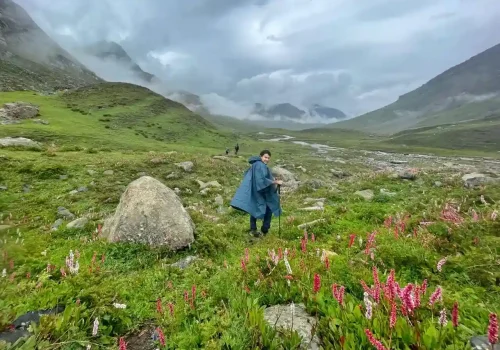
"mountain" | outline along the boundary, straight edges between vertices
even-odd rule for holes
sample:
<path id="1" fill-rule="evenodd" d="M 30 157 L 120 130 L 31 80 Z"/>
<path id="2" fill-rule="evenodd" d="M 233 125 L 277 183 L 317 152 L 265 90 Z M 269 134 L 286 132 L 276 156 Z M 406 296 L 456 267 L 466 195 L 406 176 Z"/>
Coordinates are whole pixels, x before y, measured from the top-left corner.
<path id="1" fill-rule="evenodd" d="M 318 117 L 322 119 L 345 119 L 346 115 L 341 111 L 337 109 L 316 104 L 307 110 L 303 110 L 289 103 L 283 103 L 272 105 L 267 107 L 260 103 L 256 103 L 254 108 L 253 113 L 272 119 L 280 119 L 281 116 L 293 120 L 299 120 L 308 117 Z"/>
<path id="2" fill-rule="evenodd" d="M 499 44 L 449 69 L 415 90 L 399 97 L 397 101 L 383 108 L 349 120 L 331 125 L 334 128 L 343 128 L 367 131 L 383 134 L 389 134 L 409 129 L 482 119 L 500 111 L 500 44 Z"/>
<path id="3" fill-rule="evenodd" d="M 310 114 L 319 116 L 325 119 L 332 119 L 341 120 L 346 118 L 347 117 L 345 113 L 335 108 L 330 107 L 326 107 L 318 104 L 314 104 L 310 109 Z"/>
<path id="4" fill-rule="evenodd" d="M 23 8 L 10 0 L 0 0 L 0 91 L 27 90 L 36 90 L 49 91 L 83 86 L 102 81 L 94 73 L 89 70 L 55 42 L 37 25 Z"/>
<path id="5" fill-rule="evenodd" d="M 182 104 L 192 111 L 201 115 L 205 116 L 210 114 L 209 110 L 205 107 L 198 95 L 182 90 L 175 90 L 177 91 L 168 92 L 164 93 L 165 97 L 169 98 Z"/>
<path id="6" fill-rule="evenodd" d="M 83 52 L 101 59 L 115 61 L 120 64 L 126 67 L 133 72 L 135 76 L 144 81 L 149 83 L 156 79 L 155 75 L 144 71 L 141 68 L 128 54 L 118 43 L 111 41 L 100 41 L 81 49 Z"/>

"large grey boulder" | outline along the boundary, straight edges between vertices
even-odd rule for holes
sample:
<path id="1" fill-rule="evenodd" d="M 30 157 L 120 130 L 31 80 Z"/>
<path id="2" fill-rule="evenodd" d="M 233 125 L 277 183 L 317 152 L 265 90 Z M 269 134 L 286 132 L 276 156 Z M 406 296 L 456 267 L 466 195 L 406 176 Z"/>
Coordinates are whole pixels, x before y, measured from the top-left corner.
<path id="1" fill-rule="evenodd" d="M 473 188 L 478 187 L 487 183 L 496 181 L 492 178 L 484 174 L 478 173 L 469 173 L 471 174 L 466 174 L 461 178 L 464 182 L 464 186 L 468 188 Z"/>
<path id="2" fill-rule="evenodd" d="M 278 179 L 283 181 L 283 191 L 285 192 L 289 192 L 297 190 L 299 186 L 299 181 L 298 181 L 293 173 L 286 169 L 278 166 L 271 168 L 271 171 L 272 174 L 275 179 Z"/>
<path id="3" fill-rule="evenodd" d="M 16 147 L 33 148 L 40 149 L 41 147 L 39 143 L 30 139 L 21 137 L 14 138 L 10 137 L 5 137 L 7 138 L 1 138 L 0 141 L 0 147 Z"/>
<path id="4" fill-rule="evenodd" d="M 29 103 L 23 102 L 16 102 L 12 103 L 5 103 L 1 109 L 0 107 L 0 124 L 11 124 L 20 122 L 22 120 L 35 118 L 39 113 L 39 107 L 35 105 Z"/>
<path id="5" fill-rule="evenodd" d="M 121 241 L 147 244 L 151 246 L 167 246 L 173 250 L 181 249 L 193 243 L 195 225 L 175 192 L 154 178 L 147 176 L 143 176 L 129 184 L 121 197 L 114 215 L 105 221 L 103 228 L 103 235 L 111 242 Z"/>

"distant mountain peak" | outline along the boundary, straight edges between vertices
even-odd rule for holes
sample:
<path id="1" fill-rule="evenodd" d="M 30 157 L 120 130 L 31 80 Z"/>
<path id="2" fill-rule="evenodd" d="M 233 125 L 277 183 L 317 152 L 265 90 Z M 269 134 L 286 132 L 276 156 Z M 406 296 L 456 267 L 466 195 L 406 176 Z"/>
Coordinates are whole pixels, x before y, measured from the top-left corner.
<path id="1" fill-rule="evenodd" d="M 319 104 L 314 104 L 309 109 L 305 110 L 301 109 L 290 103 L 286 102 L 275 104 L 270 106 L 266 106 L 261 103 L 256 103 L 254 106 L 254 113 L 270 118 L 276 118 L 283 117 L 295 120 L 299 120 L 306 117 L 318 117 L 324 119 L 333 119 L 338 120 L 346 118 L 346 115 L 340 110 L 330 107 L 323 106 Z"/>
<path id="2" fill-rule="evenodd" d="M 144 71 L 129 55 L 124 49 L 121 45 L 113 41 L 99 41 L 84 47 L 83 50 L 86 54 L 102 59 L 109 60 L 113 60 L 126 66 L 134 73 L 137 77 L 146 82 L 152 82 L 153 79 L 158 79 L 152 74 Z"/>

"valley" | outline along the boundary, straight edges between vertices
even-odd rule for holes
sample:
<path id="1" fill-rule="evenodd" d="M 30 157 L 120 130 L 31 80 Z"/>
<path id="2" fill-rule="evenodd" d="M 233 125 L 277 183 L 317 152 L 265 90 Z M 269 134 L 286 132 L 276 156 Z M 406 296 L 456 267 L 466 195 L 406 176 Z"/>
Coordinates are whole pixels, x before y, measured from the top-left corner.
<path id="1" fill-rule="evenodd" d="M 136 350 L 175 349 L 498 349 L 498 313 L 500 309 L 500 131 L 496 91 L 497 46 L 444 73 L 386 107 L 350 120 L 342 110 L 316 103 L 302 109 L 287 102 L 254 106 L 264 118 L 257 121 L 211 113 L 197 94 L 167 87 L 168 83 L 142 67 L 115 41 L 101 41 L 85 46 L 86 54 L 127 66 L 134 78 L 108 82 L 49 37 L 17 2 L 0 1 L 0 349 L 47 350 L 105 349 Z M 249 217 L 229 205 L 250 164 L 248 159 L 266 148 L 272 153 L 269 166 L 274 178 L 284 181 L 280 189 L 281 217 L 273 217 L 270 232 L 260 238 L 249 235 Z M 287 121 L 313 114 L 340 122 L 288 127 Z"/>

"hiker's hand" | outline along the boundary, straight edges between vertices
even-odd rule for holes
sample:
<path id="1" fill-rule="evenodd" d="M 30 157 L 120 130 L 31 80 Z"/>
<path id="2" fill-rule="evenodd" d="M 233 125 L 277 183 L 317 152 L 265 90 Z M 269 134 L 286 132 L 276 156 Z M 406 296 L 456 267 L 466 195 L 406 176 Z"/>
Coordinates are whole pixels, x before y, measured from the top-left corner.
<path id="1" fill-rule="evenodd" d="M 282 185 L 283 181 L 281 180 L 275 180 L 274 183 L 278 185 Z"/>

